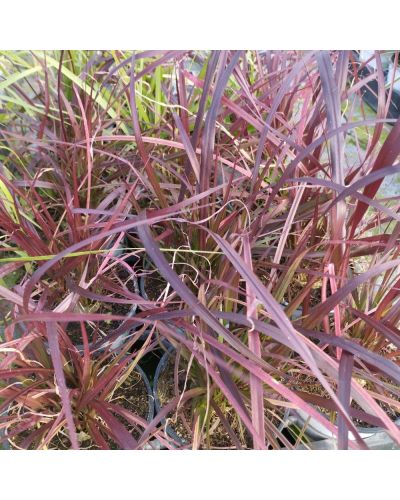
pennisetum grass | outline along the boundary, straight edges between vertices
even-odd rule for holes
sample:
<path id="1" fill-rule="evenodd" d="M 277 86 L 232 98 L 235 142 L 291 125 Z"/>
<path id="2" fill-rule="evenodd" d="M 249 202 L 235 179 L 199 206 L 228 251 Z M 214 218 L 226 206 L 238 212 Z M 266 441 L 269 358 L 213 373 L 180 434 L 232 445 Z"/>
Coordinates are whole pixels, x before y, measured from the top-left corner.
<path id="1" fill-rule="evenodd" d="M 388 117 L 394 81 L 387 86 L 379 50 L 374 53 L 376 72 L 366 74 L 356 52 L 244 51 L 128 51 L 0 52 L 0 159 L 0 306 L 2 312 L 0 358 L 0 438 L 23 448 L 47 448 L 57 442 L 66 447 L 143 448 L 155 437 L 166 447 L 279 449 L 307 442 L 307 430 L 285 429 L 288 412 L 299 410 L 321 423 L 337 437 L 339 448 L 367 448 L 358 427 L 378 424 L 400 446 L 400 430 L 393 421 L 400 415 L 399 325 L 400 321 L 399 187 L 400 120 Z M 171 370 L 164 382 L 166 394 L 158 414 L 150 419 L 112 401 L 112 396 L 146 356 L 159 356 L 168 344 Z M 137 279 L 162 283 L 159 294 L 143 297 L 128 284 Z M 377 87 L 377 110 L 371 110 L 361 97 L 373 80 Z M 173 441 L 167 429 L 184 429 L 181 442 Z M 135 315 L 121 314 L 121 305 L 139 307 Z M 131 331 L 115 349 L 113 341 L 123 331 Z M 78 332 L 80 349 L 72 334 Z"/>

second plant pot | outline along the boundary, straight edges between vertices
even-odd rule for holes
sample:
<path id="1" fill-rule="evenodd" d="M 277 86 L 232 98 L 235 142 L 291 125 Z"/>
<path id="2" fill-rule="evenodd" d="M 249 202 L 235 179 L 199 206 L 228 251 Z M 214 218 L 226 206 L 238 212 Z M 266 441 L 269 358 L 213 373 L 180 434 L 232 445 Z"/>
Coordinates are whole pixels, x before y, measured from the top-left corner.
<path id="1" fill-rule="evenodd" d="M 310 441 L 309 448 L 314 449 L 337 449 L 337 440 L 333 433 L 317 420 L 313 418 L 309 418 L 307 414 L 301 410 L 293 410 L 287 421 L 288 426 L 295 425 L 299 428 L 305 428 L 305 434 Z M 386 430 L 380 427 L 364 427 L 358 426 L 357 429 L 361 437 L 369 449 L 400 449 L 400 447 L 391 437 Z M 349 431 L 349 440 L 354 441 L 356 437 Z M 400 418 L 394 421 L 396 425 L 400 426 Z M 305 449 L 306 445 L 302 445 L 298 448 Z"/>
<path id="2" fill-rule="evenodd" d="M 170 448 L 189 449 L 204 449 L 219 450 L 252 449 L 252 440 L 250 434 L 242 424 L 240 419 L 220 390 L 216 389 L 212 392 L 211 398 L 207 400 L 208 383 L 203 377 L 207 377 L 203 367 L 195 361 L 189 363 L 184 355 L 177 361 L 176 357 L 177 351 L 171 346 L 161 358 L 156 370 L 153 385 L 153 390 L 156 412 L 160 412 L 172 399 L 178 402 L 176 406 L 162 421 L 163 428 L 169 439 Z M 182 396 L 189 391 L 193 391 L 193 399 L 183 401 Z M 184 359 L 184 364 L 180 362 Z"/>

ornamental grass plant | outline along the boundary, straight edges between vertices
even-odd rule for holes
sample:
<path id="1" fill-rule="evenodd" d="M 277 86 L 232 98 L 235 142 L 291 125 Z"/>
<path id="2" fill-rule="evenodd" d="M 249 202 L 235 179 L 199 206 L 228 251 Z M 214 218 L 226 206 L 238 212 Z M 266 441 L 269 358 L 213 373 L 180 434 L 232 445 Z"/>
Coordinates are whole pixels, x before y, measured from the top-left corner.
<path id="1" fill-rule="evenodd" d="M 20 448 L 46 448 L 62 428 L 64 447 L 83 448 L 88 442 L 99 448 L 143 449 L 156 439 L 165 448 L 279 449 L 310 445 L 306 425 L 298 429 L 289 418 L 299 411 L 331 431 L 340 449 L 366 449 L 369 444 L 360 436 L 359 427 L 383 427 L 396 446 L 400 446 L 400 430 L 395 420 L 400 416 L 400 253 L 399 249 L 400 151 L 400 120 L 390 113 L 395 80 L 387 81 L 382 50 L 373 53 L 369 61 L 361 61 L 358 51 L 112 51 L 0 52 L 0 414 L 1 442 L 17 443 Z M 170 379 L 164 379 L 165 399 L 152 419 L 112 405 L 110 393 L 148 356 L 158 358 L 169 351 Z M 158 293 L 142 295 L 134 281 L 158 282 Z M 185 442 L 177 442 L 167 431 L 181 421 Z M 362 100 L 366 91 L 375 94 L 376 110 Z M 83 350 L 71 337 L 78 330 Z M 398 52 L 392 52 L 393 64 L 398 65 Z M 16 425 L 16 414 L 25 422 Z"/>

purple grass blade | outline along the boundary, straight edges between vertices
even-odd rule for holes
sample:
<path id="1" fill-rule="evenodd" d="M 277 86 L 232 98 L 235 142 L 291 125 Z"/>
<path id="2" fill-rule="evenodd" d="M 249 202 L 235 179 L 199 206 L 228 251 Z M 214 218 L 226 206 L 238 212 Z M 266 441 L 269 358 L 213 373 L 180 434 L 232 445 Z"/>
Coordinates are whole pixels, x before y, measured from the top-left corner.
<path id="1" fill-rule="evenodd" d="M 334 294 L 327 298 L 327 300 L 311 309 L 308 317 L 304 320 L 303 324 L 306 328 L 310 328 L 319 323 L 321 317 L 328 314 L 332 309 L 349 295 L 355 289 L 362 284 L 368 281 L 372 277 L 377 276 L 390 269 L 392 269 L 400 265 L 400 259 L 395 259 L 391 261 L 378 264 L 371 269 L 351 279 Z"/>
<path id="2" fill-rule="evenodd" d="M 107 403 L 99 401 L 92 401 L 91 404 L 96 411 L 99 415 L 106 423 L 122 448 L 126 450 L 133 450 L 137 448 L 137 442 L 131 434 L 126 428 L 107 408 Z"/>
<path id="3" fill-rule="evenodd" d="M 346 411 L 349 411 L 351 390 L 351 380 L 354 361 L 353 355 L 345 351 L 342 351 L 339 366 L 338 396 L 338 397 Z M 348 443 L 349 439 L 347 425 L 341 414 L 338 414 L 338 449 L 348 449 Z"/>
<path id="4" fill-rule="evenodd" d="M 253 172 L 252 183 L 254 184 L 258 176 L 265 144 L 271 124 L 282 100 L 292 84 L 293 80 L 297 77 L 298 74 L 306 68 L 308 62 L 312 59 L 313 53 L 310 52 L 303 57 L 300 61 L 295 64 L 291 71 L 286 77 L 278 92 L 275 97 L 270 109 L 263 129 L 259 140 Z"/>
<path id="5" fill-rule="evenodd" d="M 229 78 L 232 73 L 234 68 L 242 54 L 244 51 L 236 51 L 233 55 L 229 64 L 225 70 L 222 73 L 216 85 L 211 105 L 206 117 L 202 141 L 201 170 L 201 178 L 200 176 L 201 190 L 203 191 L 208 188 L 208 184 L 210 177 L 212 157 L 215 141 L 216 120 L 220 105 L 222 96 Z"/>
<path id="6" fill-rule="evenodd" d="M 329 52 L 325 51 L 320 51 L 316 55 L 326 107 L 327 122 L 328 130 L 335 130 L 340 127 L 341 121 L 340 97 L 337 83 L 334 77 Z M 343 187 L 345 175 L 343 170 L 344 160 L 344 138 L 343 134 L 335 134 L 330 141 L 330 149 L 332 172 L 332 180 Z M 345 202 L 341 202 L 332 208 L 331 223 L 331 240 L 344 240 L 345 236 L 345 226 L 346 206 Z M 344 244 L 335 248 L 332 258 L 336 269 L 339 269 L 344 250 Z"/>
<path id="7" fill-rule="evenodd" d="M 192 135 L 191 136 L 191 142 L 192 148 L 195 152 L 199 140 L 204 117 L 206 103 L 209 96 L 209 92 L 212 84 L 212 79 L 217 67 L 220 56 L 220 51 L 212 51 L 208 61 L 207 66 L 202 95 L 199 103 Z M 185 193 L 185 186 L 182 184 L 178 201 L 182 201 Z M 188 162 L 185 163 L 185 172 L 188 177 L 189 167 L 190 169 Z"/>
<path id="8" fill-rule="evenodd" d="M 170 267 L 168 262 L 165 257 L 159 249 L 157 244 L 151 235 L 149 228 L 143 225 L 137 227 L 139 236 L 143 243 L 149 256 L 157 267 L 159 272 L 172 286 L 190 308 L 210 326 L 210 328 L 220 335 L 233 347 L 239 350 L 243 350 L 243 345 L 225 328 L 221 324 L 198 299 L 182 281 L 179 277 Z"/>
<path id="9" fill-rule="evenodd" d="M 58 339 L 57 327 L 56 323 L 51 322 L 47 324 L 47 330 L 50 354 L 52 359 L 56 378 L 62 402 L 70 438 L 73 449 L 79 449 L 79 446 L 73 417 L 71 404 L 68 391 L 66 384 Z"/>
<path id="10" fill-rule="evenodd" d="M 298 325 L 298 331 L 309 338 L 315 338 L 326 344 L 341 348 L 356 356 L 365 362 L 373 366 L 390 377 L 395 381 L 397 381 L 400 385 L 400 367 L 394 362 L 385 358 L 374 352 L 373 352 L 350 339 L 329 335 L 321 332 L 308 330 Z"/>
<path id="11" fill-rule="evenodd" d="M 371 172 L 378 170 L 388 165 L 392 165 L 396 160 L 400 152 L 400 118 L 399 118 L 388 135 L 373 165 Z M 368 205 L 364 202 L 358 202 L 354 215 L 351 222 L 352 224 L 352 230 L 351 237 L 353 236 L 357 227 L 368 208 Z M 363 193 L 367 197 L 372 198 L 375 196 L 383 180 L 378 180 L 373 183 L 366 186 Z"/>
<path id="12" fill-rule="evenodd" d="M 400 331 L 392 326 L 389 328 L 383 321 L 379 321 L 368 315 L 354 308 L 350 308 L 351 312 L 355 315 L 362 319 L 369 325 L 373 328 L 383 336 L 390 340 L 399 350 L 400 348 Z"/>
<path id="13" fill-rule="evenodd" d="M 256 377 L 250 374 L 250 392 L 251 398 L 252 420 L 254 426 L 261 438 L 265 443 L 264 413 L 264 400 L 262 382 Z M 257 304 L 255 295 L 249 282 L 246 282 L 247 317 L 251 323 L 253 317 L 257 319 Z M 253 328 L 248 333 L 250 350 L 257 356 L 261 357 L 261 346 L 260 337 L 258 331 Z M 251 249 L 248 235 L 245 235 L 243 241 L 244 259 L 251 270 L 252 268 L 252 260 Z M 258 449 L 256 445 L 254 449 Z"/>
<path id="14" fill-rule="evenodd" d="M 338 86 L 333 73 L 330 56 L 328 51 L 321 51 L 316 54 L 326 107 L 327 123 L 329 131 L 338 129 L 341 124 L 340 99 Z M 332 177 L 333 181 L 344 186 L 343 157 L 344 145 L 343 134 L 335 134 L 330 141 L 330 146 L 332 170 Z"/>
<path id="15" fill-rule="evenodd" d="M 191 142 L 188 136 L 180 118 L 174 111 L 173 116 L 179 131 L 182 142 L 184 146 L 191 166 L 195 175 L 197 182 L 199 182 L 200 178 L 200 166 L 194 150 Z"/>

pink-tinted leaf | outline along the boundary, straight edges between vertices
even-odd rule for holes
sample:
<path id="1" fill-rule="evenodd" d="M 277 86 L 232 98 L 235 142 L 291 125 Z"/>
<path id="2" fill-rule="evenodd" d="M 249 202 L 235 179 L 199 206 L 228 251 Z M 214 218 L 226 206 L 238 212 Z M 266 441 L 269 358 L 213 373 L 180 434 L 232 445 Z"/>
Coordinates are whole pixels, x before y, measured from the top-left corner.
<path id="1" fill-rule="evenodd" d="M 265 442 L 264 415 L 264 400 L 262 382 L 256 377 L 250 374 L 250 392 L 251 398 L 252 420 L 254 427 L 257 431 L 263 441 Z M 246 282 L 247 317 L 251 323 L 253 317 L 257 319 L 257 304 L 255 295 L 250 284 Z M 261 344 L 259 334 L 253 327 L 248 333 L 250 350 L 257 356 L 261 357 Z M 252 260 L 250 243 L 247 235 L 243 239 L 244 260 L 251 270 L 252 268 Z"/>
<path id="2" fill-rule="evenodd" d="M 96 411 L 99 415 L 107 424 L 118 443 L 123 449 L 128 450 L 133 450 L 137 448 L 137 442 L 132 435 L 127 429 L 109 410 L 106 403 L 101 402 L 97 401 L 92 401 L 91 405 Z"/>
<path id="3" fill-rule="evenodd" d="M 353 355 L 343 350 L 340 357 L 339 368 L 338 397 L 346 411 L 349 411 L 351 390 L 351 382 L 353 363 L 354 365 Z M 338 449 L 348 449 L 348 431 L 346 423 L 341 414 L 338 414 Z"/>
<path id="4" fill-rule="evenodd" d="M 57 329 L 57 324 L 51 322 L 47 324 L 47 330 L 50 354 L 52 359 L 57 383 L 59 390 L 67 425 L 72 446 L 75 449 L 79 449 L 78 441 L 74 422 L 69 394 L 66 384 L 60 349 L 59 345 Z"/>

